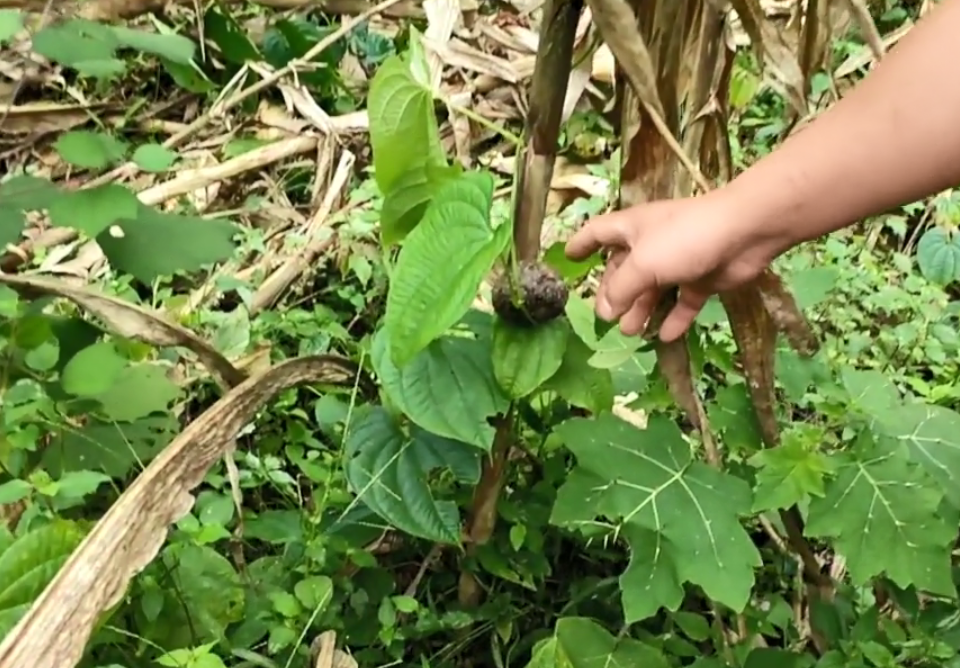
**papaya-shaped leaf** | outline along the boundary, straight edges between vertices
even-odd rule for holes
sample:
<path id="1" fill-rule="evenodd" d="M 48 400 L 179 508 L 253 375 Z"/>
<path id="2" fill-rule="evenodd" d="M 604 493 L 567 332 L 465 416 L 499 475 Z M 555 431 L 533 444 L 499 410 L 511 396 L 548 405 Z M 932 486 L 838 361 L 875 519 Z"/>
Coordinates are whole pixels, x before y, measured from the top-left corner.
<path id="1" fill-rule="evenodd" d="M 853 408 L 867 416 L 880 416 L 902 404 L 902 398 L 899 391 L 887 374 L 877 370 L 866 370 L 843 367 L 840 372 L 841 381 L 849 396 L 849 404 Z"/>
<path id="2" fill-rule="evenodd" d="M 492 348 L 490 341 L 462 336 L 446 336 L 434 341 L 414 357 L 408 365 L 398 368 L 391 359 L 389 333 L 382 329 L 374 339 L 371 354 L 372 363 L 390 401 L 413 422 L 422 428 L 440 436 L 460 441 L 488 450 L 492 445 L 494 430 L 487 419 L 505 411 L 510 403 L 494 378 L 491 356 Z"/>
<path id="3" fill-rule="evenodd" d="M 528 668 L 625 668 L 629 667 L 658 668 L 667 668 L 671 665 L 659 649 L 633 638 L 617 638 L 593 620 L 581 617 L 566 617 L 558 620 L 553 635 L 535 646 Z"/>
<path id="4" fill-rule="evenodd" d="M 758 468 L 754 493 L 753 511 L 759 512 L 777 509 L 786 509 L 796 504 L 804 502 L 811 496 L 824 497 L 824 479 L 831 471 L 831 461 L 795 435 L 795 430 L 784 433 L 784 442 L 776 448 L 763 448 L 748 460 L 752 465 Z"/>
<path id="5" fill-rule="evenodd" d="M 414 78 L 409 60 L 402 56 L 392 56 L 383 63 L 372 79 L 368 96 L 368 113 L 371 120 L 370 137 L 376 181 L 382 193 L 388 194 L 403 175 L 416 166 L 446 166 L 447 162 L 440 140 L 431 92 Z"/>
<path id="6" fill-rule="evenodd" d="M 952 504 L 960 510 L 960 489 L 955 482 L 960 476 L 960 413 L 943 406 L 904 402 L 897 387 L 883 374 L 875 370 L 859 370 L 844 368 L 842 372 L 843 383 L 851 398 L 850 404 L 865 419 L 875 439 L 905 445 L 910 459 L 921 466 L 932 479 L 937 482 Z"/>
<path id="7" fill-rule="evenodd" d="M 898 442 L 879 443 L 865 430 L 851 450 L 830 457 L 837 462 L 837 476 L 826 485 L 824 497 L 811 499 L 805 533 L 811 537 L 832 538 L 834 549 L 845 557 L 850 577 L 858 587 L 883 573 L 903 590 L 912 585 L 929 592 L 955 597 L 957 593 L 952 581 L 950 549 L 956 537 L 956 524 L 949 524 L 937 515 L 944 493 L 919 466 L 910 461 Z"/>
<path id="8" fill-rule="evenodd" d="M 558 371 L 561 366 L 571 331 L 565 321 L 555 320 L 536 327 L 528 327 L 512 325 L 497 317 L 494 325 L 493 346 L 493 365 L 495 377 L 508 396 L 516 399 L 527 396 L 539 388 Z"/>
<path id="9" fill-rule="evenodd" d="M 134 192 L 119 184 L 106 184 L 98 187 L 75 190 L 62 193 L 52 201 L 48 209 L 51 221 L 54 225 L 72 228 L 94 237 L 118 220 L 126 218 L 136 218 L 140 203 Z"/>
<path id="10" fill-rule="evenodd" d="M 543 389 L 555 392 L 570 404 L 597 413 L 612 410 L 614 397 L 613 373 L 608 369 L 597 368 L 589 363 L 594 353 L 578 336 L 569 336 L 566 345 L 562 362 L 557 372 L 543 384 Z"/>
<path id="11" fill-rule="evenodd" d="M 138 146 L 132 155 L 132 159 L 138 166 L 141 170 L 154 173 L 161 173 L 166 171 L 171 168 L 178 158 L 178 153 L 159 144 L 149 143 Z M 126 217 L 135 217 L 136 212 Z"/>
<path id="12" fill-rule="evenodd" d="M 209 219 L 165 213 L 141 204 L 135 219 L 123 219 L 97 236 L 96 240 L 114 268 L 128 273 L 147 284 L 162 276 L 170 276 L 177 272 L 196 271 L 206 265 L 231 258 L 235 248 L 233 238 L 238 228 L 231 222 L 221 219 Z"/>
<path id="13" fill-rule="evenodd" d="M 470 308 L 481 283 L 509 242 L 510 227 L 505 224 L 494 230 L 489 219 L 494 183 L 491 175 L 480 172 L 465 173 L 444 185 L 431 201 L 421 223 L 407 236 L 391 276 L 383 324 L 390 333 L 391 353 L 394 363 L 402 367 L 431 342 L 459 321 Z"/>
<path id="14" fill-rule="evenodd" d="M 947 285 L 960 279 L 960 233 L 942 228 L 936 227 L 928 230 L 922 235 L 917 245 L 917 259 L 920 270 L 924 277 L 931 281 L 941 285 Z"/>
<path id="15" fill-rule="evenodd" d="M 52 579 L 83 538 L 83 533 L 76 524 L 62 520 L 55 521 L 22 535 L 11 543 L 0 541 L 0 548 L 7 545 L 0 553 L 0 639 L 7 634 Z"/>
<path id="16" fill-rule="evenodd" d="M 887 411 L 875 414 L 871 429 L 876 437 L 889 439 L 894 442 L 905 445 L 910 459 L 921 466 L 931 478 L 939 484 L 942 490 L 955 507 L 960 509 L 960 487 L 956 484 L 960 476 L 960 413 L 943 406 L 911 403 L 894 407 Z"/>
<path id="17" fill-rule="evenodd" d="M 471 484 L 477 483 L 480 471 L 480 450 L 463 442 L 437 436 L 413 425 L 408 436 L 387 410 L 381 407 L 369 407 L 352 422 L 345 442 L 346 456 L 345 474 L 351 488 L 361 501 L 388 523 L 406 533 L 436 542 L 455 544 L 460 542 L 460 517 L 455 501 L 434 499 L 429 483 L 429 474 L 436 469 L 445 468 L 451 470 L 458 480 Z"/>
<path id="18" fill-rule="evenodd" d="M 423 217 L 430 200 L 444 184 L 460 175 L 461 171 L 457 166 L 434 166 L 427 164 L 415 166 L 402 174 L 385 194 L 381 210 L 380 228 L 382 243 L 386 246 L 397 244 L 413 230 Z"/>
<path id="19" fill-rule="evenodd" d="M 761 564 L 759 552 L 740 522 L 740 516 L 750 512 L 752 497 L 749 485 L 741 479 L 697 461 L 677 425 L 663 416 L 653 416 L 642 430 L 606 412 L 592 419 L 574 418 L 555 427 L 555 433 L 576 456 L 577 466 L 558 492 L 551 521 L 575 528 L 585 524 L 588 529 L 597 516 L 618 523 L 631 549 L 631 563 L 622 578 L 623 604 L 627 623 L 653 616 L 660 608 L 675 609 L 682 599 L 682 582 L 698 584 L 710 598 L 738 611 L 747 605 L 754 582 L 754 568 Z M 564 490 L 570 483 L 576 487 L 576 495 Z M 591 478 L 601 484 L 586 485 L 585 481 Z"/>

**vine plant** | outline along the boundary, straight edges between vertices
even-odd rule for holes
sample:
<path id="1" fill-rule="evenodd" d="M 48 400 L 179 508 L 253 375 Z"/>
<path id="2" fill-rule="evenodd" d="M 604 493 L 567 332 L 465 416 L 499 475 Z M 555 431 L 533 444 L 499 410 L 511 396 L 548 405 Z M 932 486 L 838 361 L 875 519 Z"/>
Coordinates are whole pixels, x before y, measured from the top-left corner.
<path id="1" fill-rule="evenodd" d="M 560 123 L 560 112 L 580 7 L 576 0 L 547 2 L 511 221 L 491 216 L 495 181 L 491 174 L 449 166 L 441 148 L 425 61 L 416 46 L 385 64 L 373 81 L 370 98 L 375 177 L 385 197 L 381 225 L 385 250 L 399 249 L 391 273 L 386 316 L 372 343 L 372 363 L 382 385 L 385 407 L 370 408 L 353 428 L 348 476 L 367 504 L 389 523 L 415 535 L 451 545 L 467 543 L 460 583 L 461 603 L 476 604 L 480 593 L 470 565 L 490 537 L 510 449 L 521 440 L 518 415 L 531 405 L 558 399 L 587 413 L 553 426 L 553 433 L 574 456 L 577 464 L 558 491 L 550 522 L 592 539 L 626 541 L 630 561 L 620 578 L 624 622 L 629 626 L 666 610 L 677 611 L 695 585 L 711 603 L 717 646 L 748 637 L 761 553 L 745 525 L 758 525 L 801 568 L 817 654 L 839 662 L 844 655 L 829 622 L 837 600 L 872 584 L 879 596 L 956 598 L 950 562 L 960 504 L 954 482 L 960 474 L 960 414 L 907 397 L 877 372 L 831 368 L 824 383 L 851 408 L 843 435 L 827 443 L 781 442 L 774 364 L 778 333 L 795 349 L 797 365 L 821 365 L 815 338 L 789 293 L 772 270 L 745 288 L 721 295 L 740 353 L 737 387 L 754 411 L 760 438 L 751 451 L 724 448 L 724 430 L 712 431 L 694 379 L 696 338 L 655 345 L 659 374 L 698 435 L 687 435 L 667 415 L 653 414 L 643 429 L 614 414 L 611 353 L 623 362 L 646 344 L 596 326 L 589 301 L 568 289 L 589 267 L 577 267 L 565 277 L 538 262 L 540 229 Z M 722 39 L 727 16 L 708 1 L 628 4 L 622 0 L 592 0 L 589 4 L 600 35 L 618 58 L 623 156 L 619 205 L 690 194 L 732 177 L 726 122 L 732 58 Z M 624 661 L 662 661 L 647 643 L 611 635 L 589 619 L 560 619 L 553 636 L 538 646 L 532 664 L 553 665 L 579 657 L 617 654 Z M 422 476 L 441 465 L 477 486 L 465 530 L 452 502 L 432 498 Z M 797 113 L 804 113 L 810 66 L 825 56 L 813 37 L 788 68 L 781 57 L 774 70 Z M 733 2 L 761 56 L 782 56 L 756 2 Z M 474 298 L 492 270 L 495 276 L 493 316 L 473 308 Z M 845 561 L 845 568 L 827 569 L 826 553 Z M 398 415 L 413 426 L 402 432 Z"/>

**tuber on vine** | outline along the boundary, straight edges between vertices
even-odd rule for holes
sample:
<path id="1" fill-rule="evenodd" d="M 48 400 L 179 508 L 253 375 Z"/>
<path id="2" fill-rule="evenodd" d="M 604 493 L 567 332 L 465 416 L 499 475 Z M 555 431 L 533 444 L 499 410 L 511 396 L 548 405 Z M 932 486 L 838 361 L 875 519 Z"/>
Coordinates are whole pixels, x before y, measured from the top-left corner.
<path id="1" fill-rule="evenodd" d="M 514 276 L 506 272 L 497 278 L 493 286 L 492 295 L 493 307 L 498 316 L 508 323 L 519 326 L 534 326 L 547 323 L 563 315 L 569 294 L 568 287 L 561 277 L 552 267 L 540 262 L 522 262 Z"/>

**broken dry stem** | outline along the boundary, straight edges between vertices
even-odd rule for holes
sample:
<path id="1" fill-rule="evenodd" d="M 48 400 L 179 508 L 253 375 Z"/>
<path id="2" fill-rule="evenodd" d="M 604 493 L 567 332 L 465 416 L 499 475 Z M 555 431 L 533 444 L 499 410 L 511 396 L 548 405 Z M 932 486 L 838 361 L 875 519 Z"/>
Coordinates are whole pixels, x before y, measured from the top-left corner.
<path id="1" fill-rule="evenodd" d="M 308 240 L 307 244 L 300 252 L 289 258 L 272 274 L 267 279 L 254 295 L 250 308 L 251 316 L 274 303 L 287 288 L 304 272 L 311 267 L 317 257 L 331 245 L 333 232 L 328 225 L 328 219 L 336 203 L 343 195 L 352 175 L 355 156 L 349 151 L 343 150 L 337 169 L 321 203 L 304 232 Z M 331 235 L 325 238 L 315 238 L 321 229 L 326 229 Z"/>

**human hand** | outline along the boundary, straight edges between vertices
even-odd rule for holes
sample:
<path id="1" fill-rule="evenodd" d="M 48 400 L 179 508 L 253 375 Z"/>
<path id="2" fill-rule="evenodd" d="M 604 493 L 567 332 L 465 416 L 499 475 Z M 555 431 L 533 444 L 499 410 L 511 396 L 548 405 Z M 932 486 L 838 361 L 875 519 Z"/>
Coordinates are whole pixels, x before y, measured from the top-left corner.
<path id="1" fill-rule="evenodd" d="M 607 250 L 607 263 L 596 297 L 596 309 L 599 317 L 611 322 L 619 319 L 621 332 L 635 336 L 643 331 L 664 290 L 675 286 L 679 287 L 677 302 L 660 327 L 660 339 L 671 341 L 681 336 L 689 327 L 710 296 L 718 292 L 734 288 L 755 278 L 768 266 L 779 249 L 762 235 L 762 226 L 744 216 L 745 207 L 721 189 L 701 197 L 658 201 L 604 214 L 589 221 L 566 244 L 566 255 L 573 260 L 582 260 L 600 249 Z"/>

